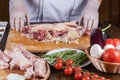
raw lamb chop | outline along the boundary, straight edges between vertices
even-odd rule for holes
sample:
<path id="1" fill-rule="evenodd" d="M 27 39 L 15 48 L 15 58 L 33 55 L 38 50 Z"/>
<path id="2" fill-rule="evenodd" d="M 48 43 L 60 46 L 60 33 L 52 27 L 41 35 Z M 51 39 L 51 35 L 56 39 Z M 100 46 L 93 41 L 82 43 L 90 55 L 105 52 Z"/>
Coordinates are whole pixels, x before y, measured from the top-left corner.
<path id="1" fill-rule="evenodd" d="M 34 71 L 33 70 L 33 66 L 32 66 L 28 68 L 27 67 L 25 74 L 24 75 L 26 79 L 34 79 L 35 77 L 36 76 Z"/>
<path id="2" fill-rule="evenodd" d="M 5 54 L 0 50 L 0 69 L 7 69 L 9 66 L 8 62 L 10 61 L 10 57 Z"/>
<path id="3" fill-rule="evenodd" d="M 4 62 L 8 63 L 10 61 L 10 57 L 5 54 L 0 50 L 0 60 L 1 58 Z"/>
<path id="4" fill-rule="evenodd" d="M 9 51 L 10 50 L 4 50 L 4 52 L 0 51 L 0 69 L 9 69 L 7 68 L 12 69 L 19 69 L 24 71 L 25 73 L 24 75 L 26 79 L 31 79 L 29 80 L 36 78 L 36 77 L 40 78 L 44 78 L 46 73 L 46 63 L 44 59 L 42 59 L 39 57 L 26 50 L 22 45 L 18 45 L 11 48 L 13 49 Z"/>
<path id="5" fill-rule="evenodd" d="M 36 58 L 39 57 L 35 55 L 25 49 L 26 48 L 21 45 L 17 45 L 17 46 L 21 51 L 24 56 L 32 63 L 34 63 Z"/>
<path id="6" fill-rule="evenodd" d="M 0 69 L 7 69 L 9 66 L 9 64 L 5 62 L 0 59 Z"/>
<path id="7" fill-rule="evenodd" d="M 15 66 L 18 65 L 20 66 L 20 70 L 24 70 L 32 65 L 32 64 L 22 53 L 20 49 L 16 47 L 13 51 L 14 55 L 10 56 L 12 57 L 12 60 L 15 60 L 10 62 L 10 66 L 12 66 L 11 68 L 12 68 L 14 63 Z M 12 64 L 12 62 L 13 62 L 13 63 Z M 16 63 L 15 64 L 15 62 L 16 62 Z"/>
<path id="8" fill-rule="evenodd" d="M 46 72 L 46 68 L 45 61 L 44 59 L 36 59 L 35 63 L 34 64 L 34 70 L 37 77 L 44 77 Z"/>

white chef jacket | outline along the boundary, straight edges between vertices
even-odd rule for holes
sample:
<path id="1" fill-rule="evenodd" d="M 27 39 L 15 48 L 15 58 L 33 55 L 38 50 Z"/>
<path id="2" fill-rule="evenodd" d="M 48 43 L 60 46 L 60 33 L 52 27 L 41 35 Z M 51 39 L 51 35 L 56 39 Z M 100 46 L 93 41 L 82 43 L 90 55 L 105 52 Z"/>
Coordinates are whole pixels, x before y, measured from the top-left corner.
<path id="1" fill-rule="evenodd" d="M 88 0 L 24 0 L 25 2 L 26 7 L 27 7 L 30 18 L 30 21 L 33 22 L 64 22 L 68 21 L 66 22 L 77 20 L 81 19 L 80 18 L 80 16 L 84 8 L 87 3 Z"/>

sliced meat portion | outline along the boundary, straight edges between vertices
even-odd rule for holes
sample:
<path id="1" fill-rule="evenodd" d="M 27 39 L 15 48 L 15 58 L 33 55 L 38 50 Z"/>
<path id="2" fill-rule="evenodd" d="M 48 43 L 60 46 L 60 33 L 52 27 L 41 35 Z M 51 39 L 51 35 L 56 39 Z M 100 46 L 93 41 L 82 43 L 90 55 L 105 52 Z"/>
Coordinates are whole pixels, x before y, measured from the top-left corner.
<path id="1" fill-rule="evenodd" d="M 35 72 L 33 70 L 33 66 L 32 66 L 28 68 L 27 67 L 25 74 L 24 75 L 26 79 L 32 79 L 33 80 L 35 77 Z"/>
<path id="2" fill-rule="evenodd" d="M 47 33 L 45 40 L 48 41 L 53 39 L 53 37 L 49 31 L 45 32 Z"/>
<path id="3" fill-rule="evenodd" d="M 39 77 L 44 77 L 46 72 L 46 67 L 45 60 L 43 59 L 39 59 L 41 58 L 37 59 L 36 60 L 34 64 L 34 71 L 36 76 Z"/>
<path id="4" fill-rule="evenodd" d="M 33 64 L 22 53 L 20 49 L 16 47 L 16 48 L 14 48 L 13 53 L 15 54 L 11 56 L 13 61 L 14 60 L 13 62 L 14 62 L 14 64 L 17 64 L 15 65 L 16 66 L 16 65 L 19 65 L 20 68 L 20 70 L 24 70 L 29 67 Z M 12 66 L 13 65 L 12 62 L 10 64 L 11 69 L 14 69 L 12 67 L 14 67 L 14 66 Z M 15 63 L 16 62 L 16 63 Z M 12 66 L 12 67 L 11 66 Z"/>
<path id="5" fill-rule="evenodd" d="M 80 37 L 79 33 L 75 31 L 71 31 L 73 30 L 69 31 L 67 35 L 66 36 L 69 41 L 76 40 L 74 39 L 79 39 Z"/>
<path id="6" fill-rule="evenodd" d="M 0 69 L 14 69 L 21 70 L 25 71 L 25 74 L 24 75 L 26 79 L 32 80 L 37 77 L 39 77 L 41 79 L 45 77 L 46 71 L 46 64 L 44 59 L 42 59 L 39 57 L 26 50 L 24 46 L 20 45 L 16 45 L 18 46 L 14 46 L 13 45 L 12 50 L 8 51 L 10 50 L 4 50 L 4 54 L 1 50 L 0 53 Z M 11 59 L 10 61 L 6 59 L 6 56 L 10 58 Z"/>
<path id="7" fill-rule="evenodd" d="M 68 31 L 64 30 L 59 31 L 49 30 L 48 32 L 54 37 L 60 37 L 68 33 Z"/>
<path id="8" fill-rule="evenodd" d="M 0 69 L 8 69 L 9 65 L 9 64 L 0 59 Z"/>
<path id="9" fill-rule="evenodd" d="M 29 31 L 26 31 L 26 28 L 24 31 L 26 32 L 24 36 L 28 37 L 27 38 L 39 41 L 44 41 L 45 43 L 45 41 L 49 42 L 47 41 L 52 42 L 52 41 L 56 42 L 60 42 L 58 41 L 63 42 L 67 42 L 65 43 L 70 42 L 74 42 L 76 40 L 77 42 L 79 38 L 80 39 L 85 32 L 85 31 L 82 26 L 77 26 L 79 25 L 75 22 L 77 21 L 73 21 L 71 22 L 58 23 L 48 24 L 39 24 L 31 25 L 32 27 L 30 28 L 30 32 L 31 33 L 26 33 L 29 32 Z"/>
<path id="10" fill-rule="evenodd" d="M 26 48 L 21 45 L 17 45 L 17 47 L 21 50 L 23 55 L 31 62 L 34 63 L 36 58 L 39 57 L 35 55 L 25 49 Z"/>
<path id="11" fill-rule="evenodd" d="M 4 54 L 7 55 L 11 60 L 13 55 L 14 55 L 13 51 L 8 50 L 4 50 Z"/>
<path id="12" fill-rule="evenodd" d="M 26 34 L 30 33 L 30 27 L 25 27 L 23 28 L 22 29 L 22 33 L 25 34 Z"/>
<path id="13" fill-rule="evenodd" d="M 10 65 L 10 69 L 13 70 L 19 70 L 20 69 L 20 65 L 18 59 L 16 58 L 12 58 L 11 62 L 9 63 Z"/>
<path id="14" fill-rule="evenodd" d="M 10 57 L 8 55 L 4 54 L 4 52 L 0 50 L 0 59 L 7 63 L 10 61 Z"/>
<path id="15" fill-rule="evenodd" d="M 53 27 L 54 24 L 38 24 L 40 25 L 36 24 L 35 25 L 31 25 L 32 27 L 31 26 L 30 31 L 31 33 L 36 32 L 39 30 L 43 30 L 48 31 L 54 28 Z"/>
<path id="16" fill-rule="evenodd" d="M 40 28 L 37 32 L 33 32 L 32 35 L 33 35 L 33 39 L 40 41 L 44 40 L 47 34 L 46 35 L 46 30 L 40 30 Z"/>

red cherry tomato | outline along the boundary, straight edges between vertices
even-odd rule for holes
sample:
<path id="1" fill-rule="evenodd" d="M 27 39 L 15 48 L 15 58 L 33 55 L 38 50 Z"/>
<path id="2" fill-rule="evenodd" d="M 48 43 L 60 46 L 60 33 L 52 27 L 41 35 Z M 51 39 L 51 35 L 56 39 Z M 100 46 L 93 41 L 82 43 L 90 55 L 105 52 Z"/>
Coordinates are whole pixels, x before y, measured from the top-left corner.
<path id="1" fill-rule="evenodd" d="M 90 76 L 84 76 L 83 78 L 82 76 L 82 80 L 90 80 Z"/>
<path id="2" fill-rule="evenodd" d="M 78 66 L 74 68 L 74 72 L 77 73 L 78 72 L 82 72 L 82 68 L 79 66 Z"/>
<path id="3" fill-rule="evenodd" d="M 92 74 L 93 79 L 94 78 L 98 78 L 99 76 L 96 74 Z"/>
<path id="4" fill-rule="evenodd" d="M 71 75 L 73 72 L 73 68 L 70 66 L 69 66 L 65 68 L 64 71 L 65 75 Z"/>
<path id="5" fill-rule="evenodd" d="M 82 73 L 76 73 L 74 76 L 75 80 L 81 80 L 82 76 Z"/>
<path id="6" fill-rule="evenodd" d="M 111 39 L 106 39 L 105 42 L 105 44 L 113 44 L 113 40 Z"/>
<path id="7" fill-rule="evenodd" d="M 90 72 L 87 71 L 83 73 L 86 74 L 84 75 L 90 76 Z"/>
<path id="8" fill-rule="evenodd" d="M 67 63 L 67 65 L 72 65 L 74 63 L 72 59 L 71 61 L 70 59 L 66 61 Z"/>
<path id="9" fill-rule="evenodd" d="M 63 62 L 62 58 L 58 57 L 56 57 L 56 61 L 57 63 L 61 62 L 62 63 Z"/>
<path id="10" fill-rule="evenodd" d="M 113 41 L 113 45 L 115 46 L 120 44 L 120 39 L 116 38 L 114 38 Z"/>
<path id="11" fill-rule="evenodd" d="M 103 59 L 103 61 L 111 62 L 118 63 L 120 62 L 120 55 L 119 51 L 118 51 L 115 49 L 110 48 L 110 49 L 105 50 L 102 57 Z"/>
<path id="12" fill-rule="evenodd" d="M 55 69 L 59 70 L 62 69 L 63 65 L 61 62 L 59 62 L 54 65 Z"/>

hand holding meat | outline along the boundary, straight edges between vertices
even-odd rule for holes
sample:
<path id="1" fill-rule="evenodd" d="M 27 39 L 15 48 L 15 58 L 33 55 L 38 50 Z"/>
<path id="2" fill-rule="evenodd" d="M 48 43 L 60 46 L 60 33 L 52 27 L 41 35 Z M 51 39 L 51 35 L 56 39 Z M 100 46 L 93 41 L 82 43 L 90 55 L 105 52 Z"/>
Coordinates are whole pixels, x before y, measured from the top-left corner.
<path id="1" fill-rule="evenodd" d="M 23 26 L 24 28 L 24 24 L 25 20 L 27 22 L 29 22 L 28 19 L 29 21 L 28 17 L 29 19 L 28 14 L 26 7 L 23 2 L 22 0 L 10 0 L 10 4 L 12 4 L 12 6 L 10 6 L 10 22 L 11 28 L 17 31 L 21 30 L 22 28 Z"/>
<path id="2" fill-rule="evenodd" d="M 88 1 L 87 5 L 83 11 L 82 16 L 82 20 L 81 18 L 84 28 L 90 30 L 94 28 L 97 28 L 98 26 L 98 21 L 99 23 L 98 19 L 99 21 L 99 16 L 98 9 L 100 5 L 99 1 L 98 3 L 97 0 L 96 1 L 94 0 L 88 0 Z"/>

